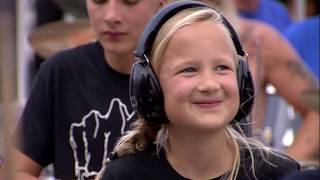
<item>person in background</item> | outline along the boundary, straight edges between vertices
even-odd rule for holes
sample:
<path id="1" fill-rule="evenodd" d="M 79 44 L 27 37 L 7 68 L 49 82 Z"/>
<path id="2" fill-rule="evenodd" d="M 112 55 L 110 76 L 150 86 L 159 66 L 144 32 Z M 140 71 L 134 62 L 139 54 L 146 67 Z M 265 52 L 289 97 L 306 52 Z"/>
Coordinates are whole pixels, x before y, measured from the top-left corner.
<path id="1" fill-rule="evenodd" d="M 132 51 L 136 48 L 137 40 L 145 25 L 158 9 L 164 4 L 166 0 L 85 0 L 91 24 L 96 34 L 97 42 L 87 44 L 68 50 L 59 53 L 46 60 L 41 66 L 33 85 L 31 93 L 13 137 L 21 142 L 14 142 L 17 165 L 15 169 L 17 179 L 36 179 L 40 174 L 41 170 L 49 164 L 53 164 L 55 179 L 93 179 L 105 164 L 107 155 L 112 150 L 117 139 L 135 119 L 135 114 L 131 106 L 128 93 L 129 75 L 133 61 Z"/>
<path id="2" fill-rule="evenodd" d="M 239 14 L 243 17 L 250 19 L 258 20 L 266 23 L 272 26 L 279 31 L 279 32 L 284 33 L 287 28 L 292 22 L 292 20 L 289 14 L 288 10 L 284 5 L 279 2 L 275 0 L 233 0 L 237 8 Z"/>
<path id="3" fill-rule="evenodd" d="M 250 115 L 250 121 L 252 125 L 253 136 L 263 137 L 263 135 L 267 112 L 268 96 L 266 92 L 267 85 L 270 84 L 276 88 L 277 94 L 284 98 L 288 103 L 292 105 L 297 112 L 301 114 L 302 122 L 295 135 L 293 143 L 287 148 L 285 152 L 292 157 L 298 160 L 307 160 L 314 159 L 317 155 L 319 151 L 319 120 L 319 113 L 308 106 L 304 102 L 300 97 L 305 90 L 312 89 L 319 87 L 319 83 L 303 62 L 287 40 L 277 31 L 269 25 L 265 23 L 240 17 L 236 12 L 235 6 L 232 1 L 214 0 L 203 0 L 201 1 L 217 7 L 231 22 L 239 35 L 241 41 L 248 53 L 250 66 L 256 89 L 256 97 L 252 113 Z"/>
<path id="4" fill-rule="evenodd" d="M 139 42 L 136 53 L 139 60 L 134 66 L 131 74 L 130 89 L 132 103 L 141 117 L 135 123 L 133 129 L 127 132 L 117 143 L 112 160 L 101 174 L 102 180 L 148 179 L 156 180 L 173 179 L 279 179 L 288 174 L 299 170 L 299 164 L 292 159 L 280 153 L 271 150 L 257 141 L 248 137 L 232 128 L 239 125 L 239 120 L 249 112 L 253 101 L 254 90 L 244 52 L 233 28 L 217 11 L 204 4 L 194 1 L 177 1 L 165 7 L 151 20 Z M 243 110 L 243 106 L 250 108 Z M 152 105 L 157 108 L 148 107 Z M 239 112 L 243 116 L 238 116 Z"/>
<path id="5" fill-rule="evenodd" d="M 319 51 L 320 47 L 320 0 L 307 0 L 307 14 L 306 19 L 296 22 L 293 24 L 286 30 L 285 35 L 286 37 L 297 51 L 301 57 L 308 66 L 313 72 L 319 80 L 319 73 L 320 65 L 319 63 L 320 59 L 320 55 Z"/>

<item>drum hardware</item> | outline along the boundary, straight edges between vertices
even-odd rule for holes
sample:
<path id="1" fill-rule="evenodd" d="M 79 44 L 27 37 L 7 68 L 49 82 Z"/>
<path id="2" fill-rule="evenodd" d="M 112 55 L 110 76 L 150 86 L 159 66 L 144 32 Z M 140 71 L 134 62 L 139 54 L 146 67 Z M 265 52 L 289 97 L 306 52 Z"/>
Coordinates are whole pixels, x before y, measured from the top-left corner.
<path id="1" fill-rule="evenodd" d="M 83 44 L 97 40 L 95 34 L 91 27 L 88 19 L 80 19 L 71 22 L 67 22 L 62 20 L 60 21 L 52 22 L 42 25 L 37 28 L 31 33 L 29 37 L 29 41 L 36 54 L 45 59 L 62 50 L 68 49 Z"/>

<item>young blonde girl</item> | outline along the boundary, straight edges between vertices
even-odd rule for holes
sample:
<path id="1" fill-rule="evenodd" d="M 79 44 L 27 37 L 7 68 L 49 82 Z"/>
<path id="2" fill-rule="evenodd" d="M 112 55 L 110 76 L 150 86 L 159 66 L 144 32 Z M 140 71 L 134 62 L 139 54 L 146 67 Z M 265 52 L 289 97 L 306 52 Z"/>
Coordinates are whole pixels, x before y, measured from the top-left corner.
<path id="1" fill-rule="evenodd" d="M 278 179 L 291 172 L 299 169 L 299 165 L 293 160 L 264 146 L 257 141 L 246 137 L 241 131 L 238 120 L 234 119 L 239 110 L 239 97 L 237 77 L 238 67 L 240 58 L 234 44 L 230 30 L 224 23 L 225 19 L 214 9 L 204 5 L 199 7 L 195 7 L 179 10 L 161 26 L 152 45 L 150 52 L 147 52 L 148 59 L 160 84 L 163 94 L 165 115 L 162 122 L 153 121 L 138 110 L 141 117 L 127 133 L 118 141 L 110 162 L 103 173 L 102 179 L 217 179 Z M 196 3 L 193 1 L 186 1 L 183 3 Z"/>

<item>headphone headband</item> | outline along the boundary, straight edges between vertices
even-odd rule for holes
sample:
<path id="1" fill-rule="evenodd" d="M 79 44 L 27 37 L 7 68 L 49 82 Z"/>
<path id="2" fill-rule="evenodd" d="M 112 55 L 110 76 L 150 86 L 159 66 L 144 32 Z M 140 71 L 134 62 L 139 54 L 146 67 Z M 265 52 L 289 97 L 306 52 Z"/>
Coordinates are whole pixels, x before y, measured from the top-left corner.
<path id="1" fill-rule="evenodd" d="M 152 46 L 148 46 L 153 43 L 159 30 L 164 23 L 169 19 L 182 10 L 195 7 L 207 7 L 212 9 L 214 8 L 208 5 L 197 1 L 189 0 L 179 0 L 178 2 L 172 3 L 168 5 L 164 8 L 160 9 L 149 22 L 146 27 L 144 31 L 140 37 L 136 51 L 134 52 L 135 56 L 141 59 L 145 59 L 144 57 L 145 55 L 149 55 L 151 47 Z M 223 20 L 223 24 L 229 29 L 233 43 L 236 49 L 238 55 L 243 56 L 246 54 L 242 47 L 239 39 L 234 29 L 224 16 L 221 15 Z"/>

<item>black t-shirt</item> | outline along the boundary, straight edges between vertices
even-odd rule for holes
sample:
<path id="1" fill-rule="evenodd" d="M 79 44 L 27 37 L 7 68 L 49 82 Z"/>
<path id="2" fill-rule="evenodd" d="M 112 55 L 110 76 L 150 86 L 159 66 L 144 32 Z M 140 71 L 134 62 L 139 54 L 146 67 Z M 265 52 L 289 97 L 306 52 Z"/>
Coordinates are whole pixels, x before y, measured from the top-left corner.
<path id="1" fill-rule="evenodd" d="M 139 180 L 143 179 L 154 180 L 185 180 L 189 179 L 184 177 L 177 173 L 167 160 L 163 151 L 161 151 L 158 156 L 154 150 L 146 150 L 135 154 L 127 155 L 121 157 L 115 160 L 108 164 L 101 180 Z M 292 172 L 299 171 L 300 167 L 299 164 L 290 158 L 286 159 L 280 158 L 276 156 L 272 155 L 267 159 L 278 167 L 273 167 L 262 160 L 259 154 L 255 153 L 255 163 L 257 163 L 255 167 L 255 173 L 258 180 L 277 180 Z M 239 172 L 237 178 L 239 180 L 246 180 L 255 179 L 251 172 L 251 160 L 249 157 L 247 152 L 242 154 Z M 211 180 L 218 180 L 225 175 L 221 175 L 220 177 L 215 177 Z"/>
<path id="2" fill-rule="evenodd" d="M 113 70 L 105 61 L 103 49 L 99 43 L 92 43 L 72 49 L 64 51 L 47 60 L 42 64 L 34 84 L 29 98 L 16 131 L 15 136 L 21 133 L 21 145 L 15 145 L 25 154 L 42 166 L 46 166 L 53 163 L 56 177 L 60 179 L 83 179 L 95 176 L 101 169 L 105 163 L 107 155 L 113 148 L 119 136 L 123 134 L 126 129 L 135 118 L 135 114 L 132 109 L 130 102 L 128 90 L 129 82 L 129 75 L 120 73 Z"/>

